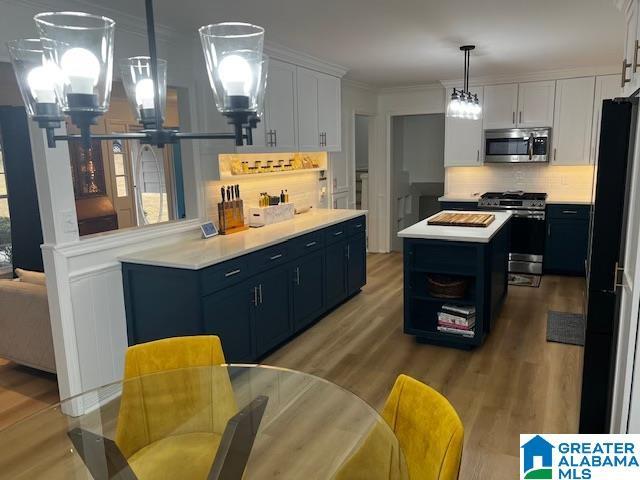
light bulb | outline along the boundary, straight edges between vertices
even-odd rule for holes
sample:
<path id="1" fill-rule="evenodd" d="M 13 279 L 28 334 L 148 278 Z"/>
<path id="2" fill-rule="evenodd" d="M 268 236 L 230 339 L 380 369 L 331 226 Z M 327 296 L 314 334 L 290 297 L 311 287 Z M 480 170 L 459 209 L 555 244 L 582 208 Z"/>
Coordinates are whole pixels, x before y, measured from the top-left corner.
<path id="1" fill-rule="evenodd" d="M 37 66 L 31 70 L 27 76 L 27 83 L 31 92 L 37 103 L 55 103 L 56 99 L 54 83 L 55 79 L 52 75 L 51 69 L 48 69 L 43 66 Z"/>
<path id="2" fill-rule="evenodd" d="M 227 95 L 233 95 L 246 96 L 250 90 L 252 85 L 252 74 L 250 65 L 244 58 L 238 55 L 227 55 L 220 63 L 218 67 L 219 75 L 225 89 Z"/>
<path id="3" fill-rule="evenodd" d="M 69 82 L 72 93 L 83 94 L 93 94 L 93 88 L 97 85 L 100 73 L 100 62 L 93 53 L 86 49 L 82 48 L 72 48 L 63 53 L 60 63 L 62 70 Z"/>
<path id="4" fill-rule="evenodd" d="M 141 80 L 136 84 L 135 91 L 136 101 L 137 105 L 144 109 L 151 109 L 155 107 L 154 102 L 155 96 L 153 79 L 147 78 Z"/>

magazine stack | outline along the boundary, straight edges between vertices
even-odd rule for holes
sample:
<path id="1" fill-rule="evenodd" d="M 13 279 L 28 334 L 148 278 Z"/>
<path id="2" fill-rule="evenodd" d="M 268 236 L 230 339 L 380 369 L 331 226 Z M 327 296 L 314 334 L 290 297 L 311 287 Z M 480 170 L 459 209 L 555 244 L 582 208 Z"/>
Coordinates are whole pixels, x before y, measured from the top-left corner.
<path id="1" fill-rule="evenodd" d="M 476 311 L 475 306 L 468 306 L 444 304 L 438 314 L 438 323 L 437 330 L 441 332 L 459 335 L 469 338 L 474 338 L 474 331 Z"/>

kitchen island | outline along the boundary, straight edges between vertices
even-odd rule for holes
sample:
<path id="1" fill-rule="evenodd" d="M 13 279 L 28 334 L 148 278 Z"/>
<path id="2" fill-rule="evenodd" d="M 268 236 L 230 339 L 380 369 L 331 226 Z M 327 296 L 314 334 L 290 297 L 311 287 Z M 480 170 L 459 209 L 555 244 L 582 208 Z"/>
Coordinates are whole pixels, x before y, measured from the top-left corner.
<path id="1" fill-rule="evenodd" d="M 428 218 L 399 232 L 398 236 L 403 238 L 404 264 L 404 332 L 417 337 L 418 341 L 457 348 L 471 348 L 482 344 L 494 324 L 508 290 L 508 260 L 511 212 L 505 211 L 492 212 L 496 219 L 486 227 L 436 226 L 427 224 Z M 465 333 L 447 331 L 439 327 L 439 313 L 443 312 L 443 305 L 475 313 L 475 319 Z M 465 286 L 462 293 L 455 293 L 452 298 L 442 298 L 443 291 L 434 292 L 433 283 L 461 282 Z M 477 212 L 449 212 L 473 214 Z"/>
<path id="2" fill-rule="evenodd" d="M 123 276 L 128 341 L 130 345 L 173 336 L 211 334 L 220 335 L 227 362 L 254 362 L 319 319 L 332 309 L 360 291 L 366 282 L 366 212 L 359 210 L 327 210 L 317 209 L 280 223 L 205 240 L 195 231 L 192 237 L 175 244 L 129 254 L 120 258 Z"/>

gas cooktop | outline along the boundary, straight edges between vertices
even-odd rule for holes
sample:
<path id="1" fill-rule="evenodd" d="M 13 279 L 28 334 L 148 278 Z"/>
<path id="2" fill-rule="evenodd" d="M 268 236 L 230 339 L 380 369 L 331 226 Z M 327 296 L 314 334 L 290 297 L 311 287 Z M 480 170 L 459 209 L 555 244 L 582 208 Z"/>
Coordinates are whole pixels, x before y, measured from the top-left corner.
<path id="1" fill-rule="evenodd" d="M 511 199 L 534 200 L 546 200 L 547 194 L 545 193 L 536 193 L 520 191 L 509 191 L 505 192 L 489 192 L 485 193 L 480 197 L 483 199 L 487 198 L 494 199 Z"/>
<path id="2" fill-rule="evenodd" d="M 545 210 L 547 193 L 539 193 L 519 191 L 508 191 L 506 192 L 488 192 L 483 194 L 478 202 L 478 207 L 485 207 L 506 209 Z"/>

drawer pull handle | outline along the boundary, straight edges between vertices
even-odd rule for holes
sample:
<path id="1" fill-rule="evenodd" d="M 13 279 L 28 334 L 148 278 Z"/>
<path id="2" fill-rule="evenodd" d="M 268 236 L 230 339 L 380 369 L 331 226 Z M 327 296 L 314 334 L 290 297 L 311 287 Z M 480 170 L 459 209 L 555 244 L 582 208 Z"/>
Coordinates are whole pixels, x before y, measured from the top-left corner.
<path id="1" fill-rule="evenodd" d="M 225 273 L 225 277 L 230 277 L 238 274 L 242 271 L 239 269 L 238 269 Z"/>
<path id="2" fill-rule="evenodd" d="M 343 231 L 338 231 L 340 232 L 336 232 L 332 235 L 337 236 L 342 235 L 343 233 Z"/>
<path id="3" fill-rule="evenodd" d="M 271 256 L 270 259 L 271 261 L 276 260 L 282 257 L 284 255 L 280 254 L 276 254 L 278 255 Z"/>
<path id="4" fill-rule="evenodd" d="M 361 223 L 356 225 L 355 224 L 355 228 L 362 228 L 362 224 Z"/>
<path id="5" fill-rule="evenodd" d="M 306 247 L 311 247 L 316 245 L 318 243 L 315 241 L 313 241 L 308 243 L 307 242 Z"/>
<path id="6" fill-rule="evenodd" d="M 579 213 L 575 210 L 563 210 L 562 213 L 565 214 L 576 214 Z"/>

